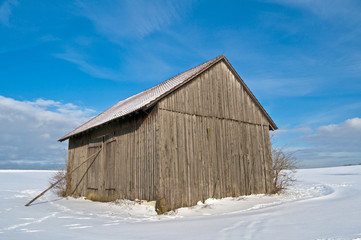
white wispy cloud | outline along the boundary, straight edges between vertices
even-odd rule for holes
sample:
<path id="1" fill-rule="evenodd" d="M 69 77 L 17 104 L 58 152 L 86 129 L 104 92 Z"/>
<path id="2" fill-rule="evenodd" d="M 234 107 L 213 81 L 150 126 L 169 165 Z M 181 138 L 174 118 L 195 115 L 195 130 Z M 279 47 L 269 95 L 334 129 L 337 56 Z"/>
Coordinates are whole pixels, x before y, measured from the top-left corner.
<path id="1" fill-rule="evenodd" d="M 359 1 L 351 0 L 345 0 L 341 1 L 335 0 L 322 1 L 306 0 L 272 0 L 268 1 L 278 3 L 283 5 L 287 5 L 292 7 L 304 9 L 311 12 L 315 15 L 323 19 L 328 20 L 347 20 L 350 22 L 347 24 L 353 24 L 359 22 L 359 18 L 361 15 L 360 10 L 359 12 L 361 6 Z"/>
<path id="2" fill-rule="evenodd" d="M 309 127 L 297 127 L 295 128 L 285 128 L 279 129 L 275 132 L 274 133 L 275 137 L 276 136 L 280 134 L 289 133 L 308 133 L 312 132 L 312 129 Z"/>
<path id="3" fill-rule="evenodd" d="M 64 53 L 60 53 L 53 55 L 56 57 L 72 63 L 78 66 L 79 69 L 84 72 L 94 77 L 98 78 L 114 80 L 120 80 L 121 78 L 120 70 L 116 70 L 109 68 L 101 66 L 96 65 L 91 63 L 90 59 L 88 59 L 86 55 L 80 53 L 70 48 L 67 48 Z"/>
<path id="4" fill-rule="evenodd" d="M 58 165 L 64 164 L 64 156 L 67 148 L 66 143 L 57 143 L 58 139 L 79 125 L 87 120 L 94 114 L 93 110 L 80 107 L 70 103 L 62 103 L 58 101 L 50 100 L 38 99 L 34 101 L 21 101 L 3 96 L 0 96 L 0 168 L 9 167 L 26 167 L 28 166 L 41 167 L 41 165 L 51 167 Z"/>
<path id="5" fill-rule="evenodd" d="M 262 77 L 257 77 L 251 78 L 247 83 L 253 90 L 259 92 L 263 95 L 282 96 L 304 96 L 313 92 L 317 87 L 317 83 L 314 79 L 308 78 L 281 78 L 269 77 L 266 76 Z"/>
<path id="6" fill-rule="evenodd" d="M 125 40 L 135 38 L 142 38 L 151 33 L 159 30 L 182 18 L 186 12 L 188 4 L 184 2 L 168 1 L 148 1 L 144 0 L 138 1 L 118 1 L 86 2 L 79 0 L 75 3 L 79 10 L 78 14 L 87 18 L 93 23 L 97 31 L 109 38 L 109 40 L 117 43 L 121 43 Z"/>
<path id="7" fill-rule="evenodd" d="M 53 35 L 49 34 L 42 36 L 38 39 L 41 40 L 43 42 L 53 42 L 61 40 L 61 39 Z"/>
<path id="8" fill-rule="evenodd" d="M 270 13 L 277 17 L 270 16 L 265 22 L 267 23 L 272 22 L 274 28 L 278 29 L 284 26 L 289 29 L 285 32 L 289 33 L 294 31 L 301 35 L 307 36 L 312 36 L 312 30 L 316 24 L 320 32 L 320 35 L 313 35 L 312 39 L 316 42 L 311 46 L 319 46 L 310 53 L 313 55 L 318 54 L 318 61 L 320 69 L 325 66 L 329 68 L 327 72 L 332 72 L 335 68 L 343 72 L 343 76 L 360 76 L 360 52 L 358 46 L 361 35 L 361 2 L 357 0 L 346 0 L 342 1 L 334 0 L 323 1 L 303 0 L 264 0 L 267 2 L 275 3 L 301 12 L 304 17 L 300 18 L 294 17 L 285 21 L 277 21 L 278 13 Z M 307 33 L 310 28 L 311 35 Z M 289 21 L 297 21 L 292 24 Z"/>
<path id="9" fill-rule="evenodd" d="M 73 13 L 77 18 L 81 17 L 88 20 L 94 27 L 95 34 L 79 36 L 73 39 L 73 42 L 66 45 L 64 51 L 53 55 L 56 57 L 69 62 L 76 66 L 82 71 L 96 78 L 107 79 L 117 81 L 143 81 L 151 79 L 152 72 L 158 72 L 154 78 L 159 77 L 159 72 L 163 69 L 169 69 L 169 63 L 161 57 L 159 53 L 166 52 L 164 48 L 172 44 L 162 44 L 150 37 L 149 41 L 145 38 L 153 33 L 167 34 L 167 28 L 174 23 L 183 20 L 190 8 L 190 0 L 178 2 L 179 1 L 130 1 L 118 1 L 108 0 L 100 2 L 98 1 L 86 1 L 78 0 L 72 5 Z M 110 57 L 102 61 L 100 55 Z M 93 50 L 98 48 L 102 48 L 102 53 Z"/>
<path id="10" fill-rule="evenodd" d="M 10 15 L 11 17 L 13 7 L 17 5 L 18 5 L 18 1 L 14 0 L 8 0 L 1 3 L 0 4 L 0 23 L 8 27 L 12 25 L 10 24 L 9 20 Z"/>
<path id="11" fill-rule="evenodd" d="M 338 122 L 345 118 L 352 118 L 358 115 L 361 111 L 361 102 L 356 101 L 351 103 L 345 104 L 335 102 L 331 102 L 325 103 L 322 109 L 316 109 L 308 113 L 307 115 L 299 116 L 299 121 L 308 126 L 310 126 L 314 129 L 328 122 Z"/>

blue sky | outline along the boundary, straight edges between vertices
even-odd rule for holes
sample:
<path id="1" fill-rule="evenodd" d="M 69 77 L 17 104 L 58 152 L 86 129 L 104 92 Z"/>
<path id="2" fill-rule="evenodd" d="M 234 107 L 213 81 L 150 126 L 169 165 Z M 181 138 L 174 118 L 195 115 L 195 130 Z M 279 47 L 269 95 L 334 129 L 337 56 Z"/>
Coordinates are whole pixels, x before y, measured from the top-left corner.
<path id="1" fill-rule="evenodd" d="M 68 143 L 57 143 L 58 139 L 83 122 L 125 98 L 142 91 L 221 54 L 225 55 L 268 112 L 280 129 L 273 134 L 274 145 L 296 153 L 300 167 L 322 167 L 361 163 L 361 1 L 348 1 L 273 0 L 267 1 L 42 1 L 1 0 L 0 8 L 0 168 L 54 168 L 63 165 Z"/>

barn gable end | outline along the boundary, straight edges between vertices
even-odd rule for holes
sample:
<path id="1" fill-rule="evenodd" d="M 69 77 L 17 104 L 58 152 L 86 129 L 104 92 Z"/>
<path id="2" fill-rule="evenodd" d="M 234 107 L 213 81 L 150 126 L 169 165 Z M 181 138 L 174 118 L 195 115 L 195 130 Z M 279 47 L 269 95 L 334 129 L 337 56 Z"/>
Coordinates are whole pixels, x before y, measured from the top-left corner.
<path id="1" fill-rule="evenodd" d="M 224 56 L 221 56 L 177 76 L 159 85 L 120 102 L 103 113 L 63 137 L 60 141 L 69 139 L 69 154 L 67 166 L 69 172 L 90 156 L 100 150 L 96 158 L 83 166 L 69 177 L 67 190 L 70 195 L 83 196 L 96 200 L 107 201 L 119 198 L 130 199 L 156 200 L 159 213 L 181 207 L 194 205 L 198 201 L 212 197 L 219 198 L 229 196 L 237 196 L 258 193 L 270 193 L 272 180 L 269 131 L 278 128 Z"/>
<path id="2" fill-rule="evenodd" d="M 168 210 L 184 206 L 194 205 L 200 200 L 230 196 L 237 196 L 258 193 L 270 193 L 272 183 L 270 142 L 269 137 L 269 121 L 252 99 L 245 88 L 233 73 L 226 62 L 220 61 L 204 72 L 180 88 L 163 99 L 158 103 L 159 139 L 159 193 L 170 201 L 166 203 Z"/>

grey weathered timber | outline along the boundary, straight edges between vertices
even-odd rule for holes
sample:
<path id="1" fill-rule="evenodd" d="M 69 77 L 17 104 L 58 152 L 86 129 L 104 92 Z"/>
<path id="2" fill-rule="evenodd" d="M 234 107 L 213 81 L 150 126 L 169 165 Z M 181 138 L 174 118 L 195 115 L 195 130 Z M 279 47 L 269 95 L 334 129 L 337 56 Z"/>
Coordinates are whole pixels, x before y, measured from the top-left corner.
<path id="1" fill-rule="evenodd" d="M 74 196 L 85 196 L 91 199 L 103 201 L 109 201 L 120 198 L 131 199 L 155 199 L 154 168 L 154 154 L 156 146 L 156 128 L 155 121 L 156 115 L 152 111 L 149 115 L 145 113 L 141 113 L 131 118 L 113 122 L 103 127 L 78 137 L 70 138 L 69 143 L 68 171 L 71 171 L 72 166 L 76 166 L 84 159 L 102 147 L 103 150 L 86 174 L 88 177 L 82 178 L 88 166 L 84 166 L 75 173 L 70 176 L 70 183 L 68 187 L 68 192 L 72 192 L 74 187 L 79 184 Z"/>
<path id="2" fill-rule="evenodd" d="M 93 200 L 106 201 L 117 199 L 129 199 L 156 200 L 160 212 L 193 205 L 208 198 L 218 198 L 271 192 L 272 178 L 272 164 L 269 131 L 278 128 L 273 122 L 223 55 L 197 74 L 160 98 L 150 106 L 122 117 L 114 119 L 102 125 L 69 137 L 68 171 L 77 166 L 96 151 L 102 150 L 92 166 L 83 166 L 69 177 L 68 193 L 72 193 L 77 185 L 74 196 L 85 196 Z"/>

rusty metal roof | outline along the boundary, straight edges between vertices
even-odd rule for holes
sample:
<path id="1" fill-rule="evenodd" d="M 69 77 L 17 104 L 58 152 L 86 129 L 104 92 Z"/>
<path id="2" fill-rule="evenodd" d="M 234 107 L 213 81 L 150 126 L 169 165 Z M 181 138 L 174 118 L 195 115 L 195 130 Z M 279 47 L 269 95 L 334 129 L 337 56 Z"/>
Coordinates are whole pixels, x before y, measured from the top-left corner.
<path id="1" fill-rule="evenodd" d="M 277 127 L 252 93 L 235 71 L 224 55 L 222 55 L 198 66 L 180 74 L 156 86 L 121 101 L 105 111 L 72 131 L 57 141 L 63 141 L 71 137 L 83 132 L 99 126 L 115 119 L 122 117 L 139 110 L 148 108 L 165 96 L 192 79 L 220 60 L 224 59 L 240 79 L 242 84 L 244 85 L 247 91 L 264 113 L 269 120 L 274 130 L 278 128 Z"/>

